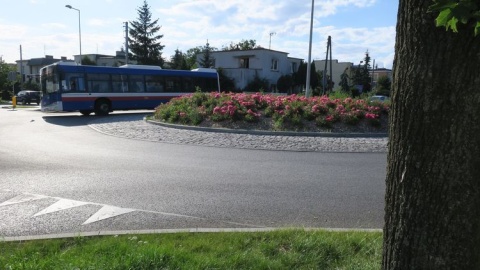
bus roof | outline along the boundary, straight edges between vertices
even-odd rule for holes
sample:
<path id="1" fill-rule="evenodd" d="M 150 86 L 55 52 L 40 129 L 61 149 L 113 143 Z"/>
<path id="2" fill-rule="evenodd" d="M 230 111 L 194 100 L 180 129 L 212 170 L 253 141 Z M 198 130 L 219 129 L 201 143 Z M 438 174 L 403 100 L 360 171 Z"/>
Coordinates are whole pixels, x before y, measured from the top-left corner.
<path id="1" fill-rule="evenodd" d="M 126 68 L 143 69 L 156 70 L 160 70 L 163 69 L 159 66 L 145 65 L 137 65 L 128 64 L 118 67 L 121 68 Z"/>
<path id="2" fill-rule="evenodd" d="M 152 69 L 148 68 L 122 67 L 124 68 L 116 67 L 97 66 L 79 65 L 64 65 L 62 64 L 57 67 L 64 72 L 75 73 L 107 74 L 144 75 L 154 75 L 177 76 L 208 77 L 212 78 L 216 78 L 217 74 L 216 70 L 208 69 L 203 69 L 195 71 L 185 70 L 179 70 L 161 69 L 160 67 Z"/>

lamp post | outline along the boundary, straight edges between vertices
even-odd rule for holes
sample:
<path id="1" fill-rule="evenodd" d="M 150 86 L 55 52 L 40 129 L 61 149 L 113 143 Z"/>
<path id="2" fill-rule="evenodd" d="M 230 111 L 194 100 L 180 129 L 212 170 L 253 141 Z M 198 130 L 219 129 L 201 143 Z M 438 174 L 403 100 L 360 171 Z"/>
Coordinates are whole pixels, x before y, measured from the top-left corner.
<path id="1" fill-rule="evenodd" d="M 78 21 L 79 33 L 79 40 L 80 56 L 80 65 L 82 62 L 82 54 L 81 37 L 81 31 L 80 14 L 80 10 L 75 8 L 70 5 L 67 5 L 64 7 L 78 11 L 78 19 L 79 23 Z"/>
<path id="2" fill-rule="evenodd" d="M 314 11 L 314 0 L 312 0 L 311 14 L 310 25 L 309 45 L 308 59 L 307 66 L 306 85 L 306 89 L 305 96 L 308 97 L 310 96 L 310 88 L 311 70 L 311 66 L 310 62 L 311 60 L 312 40 L 313 21 Z"/>

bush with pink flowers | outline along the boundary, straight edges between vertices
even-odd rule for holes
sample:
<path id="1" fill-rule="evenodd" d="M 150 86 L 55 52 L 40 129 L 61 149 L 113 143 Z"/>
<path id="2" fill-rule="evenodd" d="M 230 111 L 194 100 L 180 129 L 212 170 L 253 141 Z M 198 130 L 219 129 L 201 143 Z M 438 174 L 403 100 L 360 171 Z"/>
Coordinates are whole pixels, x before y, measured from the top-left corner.
<path id="1" fill-rule="evenodd" d="M 156 108 L 153 119 L 170 123 L 189 125 L 228 127 L 238 127 L 252 129 L 309 131 L 334 130 L 339 129 L 356 130 L 352 127 L 368 126 L 369 131 L 375 128 L 385 130 L 386 116 L 389 110 L 389 103 L 375 102 L 369 102 L 365 99 L 339 98 L 334 99 L 324 96 L 307 98 L 303 96 L 296 95 L 282 96 L 257 93 L 253 94 L 239 93 L 208 93 L 196 92 L 196 93 L 172 99 L 171 101 Z"/>

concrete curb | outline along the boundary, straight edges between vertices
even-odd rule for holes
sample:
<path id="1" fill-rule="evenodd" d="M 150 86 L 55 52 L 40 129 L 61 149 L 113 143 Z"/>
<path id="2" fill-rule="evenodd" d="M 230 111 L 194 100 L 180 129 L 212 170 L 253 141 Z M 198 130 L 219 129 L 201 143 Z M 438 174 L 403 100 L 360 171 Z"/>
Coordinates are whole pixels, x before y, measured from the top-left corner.
<path id="1" fill-rule="evenodd" d="M 211 233 L 234 232 L 266 232 L 279 231 L 293 229 L 297 229 L 307 231 L 314 231 L 321 230 L 333 232 L 382 232 L 382 229 L 366 229 L 344 228 L 287 228 L 275 228 L 270 227 L 266 228 L 197 228 L 175 229 L 144 230 L 132 230 L 110 231 L 104 231 L 82 232 L 72 233 L 50 234 L 42 235 L 7 237 L 0 237 L 0 242 L 9 242 L 24 241 L 41 240 L 52 239 L 81 237 L 104 236 L 126 235 L 141 234 L 161 234 L 184 233 Z"/>
<path id="2" fill-rule="evenodd" d="M 348 138 L 381 138 L 388 137 L 388 133 L 342 133 L 314 132 L 303 132 L 281 131 L 274 131 L 252 130 L 238 129 L 212 128 L 193 126 L 166 123 L 152 120 L 150 120 L 145 117 L 144 120 L 148 123 L 162 126 L 170 128 L 208 132 L 225 133 L 244 134 L 255 135 L 278 136 L 286 136 L 309 137 L 325 137 Z"/>

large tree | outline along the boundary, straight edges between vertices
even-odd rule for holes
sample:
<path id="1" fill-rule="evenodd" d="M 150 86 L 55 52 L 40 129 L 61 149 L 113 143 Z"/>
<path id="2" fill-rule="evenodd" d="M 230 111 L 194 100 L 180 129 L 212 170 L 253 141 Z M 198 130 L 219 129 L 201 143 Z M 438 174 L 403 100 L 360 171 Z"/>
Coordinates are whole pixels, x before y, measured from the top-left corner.
<path id="1" fill-rule="evenodd" d="M 202 56 L 199 60 L 199 64 L 201 67 L 208 68 L 213 68 L 215 65 L 215 60 L 212 56 L 211 53 L 216 49 L 212 47 L 210 47 L 210 45 L 207 40 L 207 42 L 206 44 L 202 49 Z"/>
<path id="2" fill-rule="evenodd" d="M 131 27 L 129 27 L 129 47 L 132 54 L 132 58 L 137 61 L 138 64 L 155 65 L 163 66 L 164 60 L 162 57 L 162 51 L 164 47 L 159 40 L 164 36 L 157 34 L 162 26 L 158 26 L 158 19 L 152 21 L 150 8 L 145 0 L 143 6 L 137 9 L 138 15 L 137 21 L 130 22 Z"/>
<path id="3" fill-rule="evenodd" d="M 185 54 L 183 54 L 183 52 L 177 49 L 176 48 L 175 53 L 171 58 L 170 63 L 171 61 L 171 69 L 184 70 L 188 70 L 190 69 L 187 63 Z"/>
<path id="4" fill-rule="evenodd" d="M 473 29 L 478 33 L 480 4 L 478 0 L 400 0 L 398 14 L 390 121 L 385 216 L 383 259 L 382 269 L 480 269 L 480 53 L 480 36 L 475 36 Z M 436 24 L 448 26 L 459 33 L 448 32 L 435 26 L 435 19 L 440 12 Z M 428 12 L 431 5 L 435 4 L 434 12 Z"/>
<path id="5" fill-rule="evenodd" d="M 261 46 L 257 45 L 256 44 L 256 40 L 246 40 L 242 39 L 240 42 L 236 43 L 231 42 L 229 46 L 225 46 L 221 49 L 224 51 L 237 50 L 250 50 L 255 49 L 262 48 Z"/>

